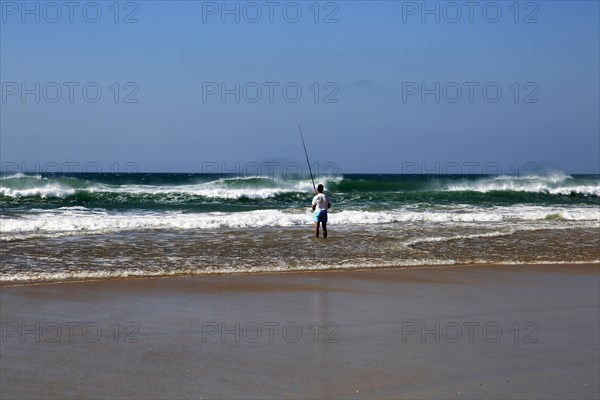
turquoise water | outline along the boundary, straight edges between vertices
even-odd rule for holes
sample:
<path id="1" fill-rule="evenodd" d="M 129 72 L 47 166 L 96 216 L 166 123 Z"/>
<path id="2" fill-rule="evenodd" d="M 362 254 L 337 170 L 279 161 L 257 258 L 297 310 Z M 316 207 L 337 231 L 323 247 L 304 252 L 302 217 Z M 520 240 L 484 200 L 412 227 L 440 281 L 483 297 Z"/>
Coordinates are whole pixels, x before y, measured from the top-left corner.
<path id="1" fill-rule="evenodd" d="M 1 283 L 135 276 L 312 269 L 434 265 L 439 264 L 516 262 L 594 262 L 599 259 L 600 213 L 600 179 L 599 175 L 489 176 L 465 175 L 344 175 L 319 177 L 334 204 L 329 217 L 330 239 L 315 242 L 311 237 L 310 201 L 313 195 L 311 179 L 300 178 L 206 174 L 18 174 L 3 174 L 0 180 L 0 207 Z"/>
<path id="2" fill-rule="evenodd" d="M 189 212 L 207 212 L 214 211 L 231 212 L 269 208 L 284 209 L 301 206 L 310 196 L 312 185 L 308 179 L 277 179 L 269 177 L 243 177 L 218 174 L 103 174 L 20 174 L 3 176 L 0 187 L 0 210 L 8 212 L 15 209 L 69 207 L 101 208 L 107 210 L 179 210 Z M 327 190 L 336 199 L 336 204 L 347 209 L 387 209 L 417 204 L 434 206 L 439 205 L 465 204 L 476 206 L 513 205 L 517 204 L 578 206 L 583 205 L 600 205 L 600 178 L 596 175 L 562 175 L 526 177 L 462 175 L 361 175 L 356 174 L 322 178 Z"/>

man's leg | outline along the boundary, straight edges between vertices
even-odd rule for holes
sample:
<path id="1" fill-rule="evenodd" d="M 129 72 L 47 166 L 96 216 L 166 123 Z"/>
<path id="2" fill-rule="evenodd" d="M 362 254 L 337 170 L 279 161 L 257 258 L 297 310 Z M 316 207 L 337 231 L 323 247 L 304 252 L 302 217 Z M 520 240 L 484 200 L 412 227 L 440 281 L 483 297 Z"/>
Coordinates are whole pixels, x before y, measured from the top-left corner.
<path id="1" fill-rule="evenodd" d="M 327 238 L 327 231 L 326 222 L 322 222 L 323 230 L 323 234 L 324 238 Z"/>
<path id="2" fill-rule="evenodd" d="M 319 236 L 319 222 L 315 222 L 314 224 L 315 230 L 315 237 L 318 238 Z"/>

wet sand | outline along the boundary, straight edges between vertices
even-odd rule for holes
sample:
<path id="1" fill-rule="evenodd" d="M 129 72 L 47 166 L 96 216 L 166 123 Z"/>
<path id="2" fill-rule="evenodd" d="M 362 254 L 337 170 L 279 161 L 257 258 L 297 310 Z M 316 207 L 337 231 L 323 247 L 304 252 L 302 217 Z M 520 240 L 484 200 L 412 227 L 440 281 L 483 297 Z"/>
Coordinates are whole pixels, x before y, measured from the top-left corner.
<path id="1" fill-rule="evenodd" d="M 600 395 L 600 283 L 599 264 L 588 265 L 476 266 L 362 271 L 201 276 L 197 277 L 104 281 L 0 288 L 1 351 L 0 356 L 0 398 L 398 398 L 418 399 L 441 398 L 566 398 L 597 399 Z"/>

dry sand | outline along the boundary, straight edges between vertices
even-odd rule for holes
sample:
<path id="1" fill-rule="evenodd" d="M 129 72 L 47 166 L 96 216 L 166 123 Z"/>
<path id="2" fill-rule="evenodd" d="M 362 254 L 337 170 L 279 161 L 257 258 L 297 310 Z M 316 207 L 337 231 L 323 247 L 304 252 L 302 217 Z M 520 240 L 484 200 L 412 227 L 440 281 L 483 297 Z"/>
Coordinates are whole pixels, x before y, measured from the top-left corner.
<path id="1" fill-rule="evenodd" d="M 600 367 L 600 283 L 599 264 L 589 265 L 479 266 L 363 271 L 230 275 L 78 283 L 0 288 L 1 301 L 0 396 L 4 398 L 399 398 L 419 399 L 440 398 L 581 398 L 598 399 Z"/>

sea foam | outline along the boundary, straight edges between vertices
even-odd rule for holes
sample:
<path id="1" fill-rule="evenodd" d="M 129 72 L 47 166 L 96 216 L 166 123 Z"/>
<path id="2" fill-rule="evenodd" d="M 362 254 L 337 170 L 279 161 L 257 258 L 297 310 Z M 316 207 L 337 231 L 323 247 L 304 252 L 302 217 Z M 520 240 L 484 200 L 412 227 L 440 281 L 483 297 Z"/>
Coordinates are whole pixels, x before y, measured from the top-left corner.
<path id="1" fill-rule="evenodd" d="M 241 212 L 215 212 L 203 213 L 163 212 L 136 212 L 116 213 L 103 210 L 93 210 L 82 207 L 63 207 L 50 210 L 32 209 L 27 216 L 12 217 L 2 216 L 0 227 L 0 238 L 7 241 L 16 238 L 94 234 L 130 231 L 157 230 L 187 230 L 233 228 L 288 227 L 311 225 L 313 220 L 309 209 L 279 210 L 257 210 Z M 531 206 L 482 208 L 466 207 L 451 210 L 421 211 L 411 208 L 381 211 L 346 210 L 329 212 L 329 224 L 338 226 L 383 224 L 392 223 L 448 223 L 453 224 L 476 223 L 503 223 L 511 225 L 529 221 L 553 221 L 557 220 L 586 222 L 591 226 L 597 226 L 600 221 L 600 209 L 593 207 L 583 207 L 575 208 Z"/>

